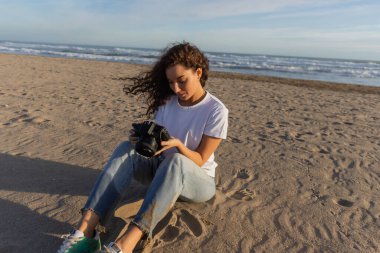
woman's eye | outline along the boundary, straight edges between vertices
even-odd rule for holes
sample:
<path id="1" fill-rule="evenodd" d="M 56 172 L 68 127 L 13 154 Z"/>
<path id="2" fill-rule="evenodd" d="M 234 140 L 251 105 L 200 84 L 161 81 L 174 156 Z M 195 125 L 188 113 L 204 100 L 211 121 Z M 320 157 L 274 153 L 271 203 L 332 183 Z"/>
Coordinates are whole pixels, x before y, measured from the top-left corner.
<path id="1" fill-rule="evenodd" d="M 179 80 L 178 83 L 180 85 L 184 85 L 186 81 L 184 80 Z"/>

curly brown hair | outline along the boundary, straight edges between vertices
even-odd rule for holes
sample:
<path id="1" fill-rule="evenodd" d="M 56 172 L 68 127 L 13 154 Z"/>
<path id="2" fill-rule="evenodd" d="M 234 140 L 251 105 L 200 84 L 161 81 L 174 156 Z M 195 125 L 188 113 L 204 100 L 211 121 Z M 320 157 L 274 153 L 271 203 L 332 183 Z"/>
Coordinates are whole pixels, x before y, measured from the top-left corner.
<path id="1" fill-rule="evenodd" d="M 187 68 L 193 69 L 194 71 L 201 67 L 202 71 L 202 75 L 200 79 L 200 84 L 204 87 L 208 78 L 209 62 L 206 56 L 195 46 L 187 42 L 183 42 L 181 43 L 175 43 L 164 49 L 161 56 L 153 66 L 151 70 L 143 72 L 134 77 L 125 79 L 132 81 L 132 85 L 125 84 L 123 90 L 126 94 L 141 95 L 146 95 L 146 102 L 148 106 L 146 114 L 149 116 L 153 114 L 157 111 L 159 106 L 163 105 L 169 97 L 175 94 L 170 88 L 165 72 L 168 68 L 177 64 L 180 64 Z"/>

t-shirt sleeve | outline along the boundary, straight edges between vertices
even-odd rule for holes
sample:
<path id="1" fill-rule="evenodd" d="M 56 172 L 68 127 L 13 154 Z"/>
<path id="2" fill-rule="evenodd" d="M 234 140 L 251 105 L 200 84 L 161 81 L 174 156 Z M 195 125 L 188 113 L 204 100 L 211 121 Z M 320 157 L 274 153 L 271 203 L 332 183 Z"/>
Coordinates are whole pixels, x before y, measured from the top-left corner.
<path id="1" fill-rule="evenodd" d="M 211 113 L 206 124 L 204 132 L 205 135 L 217 138 L 225 139 L 227 138 L 228 120 L 228 110 L 226 107 L 222 106 L 217 106 Z"/>

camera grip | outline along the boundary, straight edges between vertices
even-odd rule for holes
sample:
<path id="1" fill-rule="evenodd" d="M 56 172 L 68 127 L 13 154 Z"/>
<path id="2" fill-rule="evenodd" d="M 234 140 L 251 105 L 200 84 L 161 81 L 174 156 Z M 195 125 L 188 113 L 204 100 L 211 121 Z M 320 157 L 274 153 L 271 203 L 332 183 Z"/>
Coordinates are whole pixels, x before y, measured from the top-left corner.
<path id="1" fill-rule="evenodd" d="M 164 128 L 161 133 L 161 140 L 166 141 L 168 141 L 171 137 L 169 133 L 166 128 Z"/>

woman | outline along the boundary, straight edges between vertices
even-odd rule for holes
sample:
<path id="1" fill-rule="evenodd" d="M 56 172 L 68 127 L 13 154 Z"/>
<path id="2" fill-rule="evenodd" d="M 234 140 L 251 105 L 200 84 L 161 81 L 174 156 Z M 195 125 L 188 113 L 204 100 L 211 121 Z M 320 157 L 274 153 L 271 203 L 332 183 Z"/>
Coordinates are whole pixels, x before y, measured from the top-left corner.
<path id="1" fill-rule="evenodd" d="M 83 209 L 83 215 L 78 227 L 66 239 L 58 252 L 96 252 L 100 247 L 99 235 L 95 230 L 96 225 L 103 220 L 123 191 L 130 183 L 133 178 L 142 183 L 149 184 L 149 188 L 139 211 L 129 226 L 125 234 L 115 242 L 111 242 L 108 246 L 104 246 L 102 252 L 119 252 L 128 253 L 132 251 L 140 239 L 145 235 L 151 237 L 154 228 L 173 206 L 178 198 L 186 201 L 197 202 L 203 202 L 212 198 L 215 194 L 215 169 L 217 165 L 214 159 L 214 153 L 221 141 L 227 137 L 228 111 L 221 101 L 204 89 L 208 76 L 209 65 L 206 57 L 198 48 L 188 43 L 184 42 L 166 49 L 151 70 L 129 79 L 135 83 L 130 87 L 125 86 L 124 91 L 128 94 L 144 94 L 147 98 L 147 115 L 155 115 L 155 123 L 165 127 L 171 136 L 169 140 L 160 142 L 162 147 L 150 159 L 135 152 L 134 146 L 136 138 L 132 129 L 129 141 L 121 143 L 116 149 L 100 175 Z"/>

